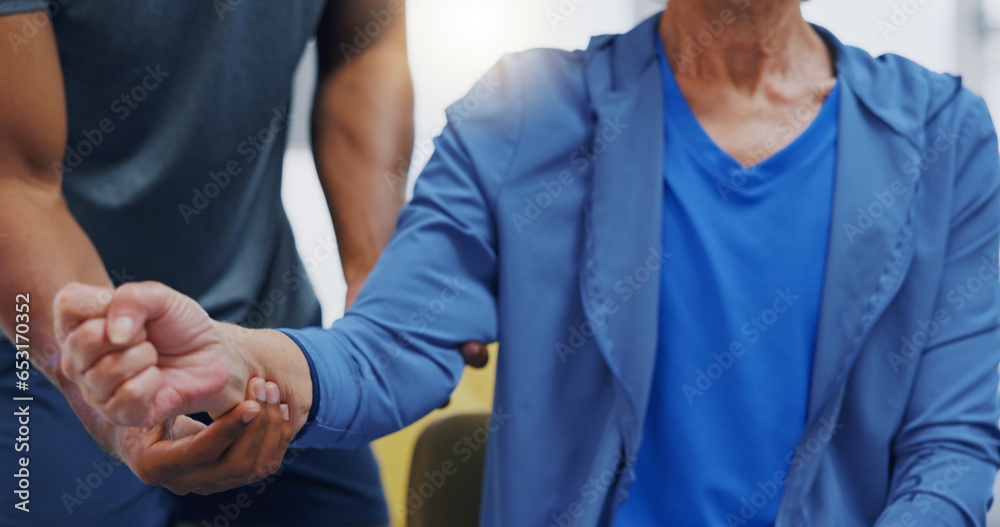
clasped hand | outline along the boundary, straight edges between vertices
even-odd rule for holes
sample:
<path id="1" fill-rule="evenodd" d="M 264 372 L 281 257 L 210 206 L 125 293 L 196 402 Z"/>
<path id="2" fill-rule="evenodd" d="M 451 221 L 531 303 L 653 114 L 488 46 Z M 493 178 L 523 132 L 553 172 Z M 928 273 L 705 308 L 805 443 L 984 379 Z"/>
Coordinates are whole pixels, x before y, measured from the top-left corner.
<path id="1" fill-rule="evenodd" d="M 205 494 L 242 486 L 277 472 L 290 440 L 289 406 L 282 404 L 278 385 L 252 376 L 237 361 L 231 360 L 215 323 L 196 302 L 160 284 L 148 282 L 123 285 L 116 290 L 70 283 L 57 296 L 54 303 L 55 324 L 62 348 L 61 367 L 64 374 L 77 385 L 85 401 L 112 423 L 111 453 L 121 458 L 145 484 L 160 484 L 179 494 L 191 492 Z M 208 412 L 215 419 L 209 426 L 186 416 L 198 412 Z"/>

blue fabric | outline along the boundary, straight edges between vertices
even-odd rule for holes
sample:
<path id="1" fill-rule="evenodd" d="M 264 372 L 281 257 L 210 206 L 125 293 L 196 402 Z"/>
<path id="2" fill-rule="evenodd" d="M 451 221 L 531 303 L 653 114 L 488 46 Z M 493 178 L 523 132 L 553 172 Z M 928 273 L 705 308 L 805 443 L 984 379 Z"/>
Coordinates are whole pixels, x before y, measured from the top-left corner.
<path id="1" fill-rule="evenodd" d="M 657 353 L 660 268 L 666 258 L 662 242 L 664 166 L 663 85 L 655 50 L 656 16 L 626 34 L 596 37 L 586 51 L 537 50 L 507 56 L 447 112 L 449 120 L 399 222 L 397 231 L 348 315 L 328 329 L 291 331 L 313 362 L 321 388 L 318 412 L 297 446 L 352 447 L 405 426 L 441 405 L 458 381 L 464 364 L 455 351 L 464 341 L 500 339 L 494 409 L 511 417 L 490 433 L 480 523 L 485 526 L 610 526 L 633 481 Z M 1000 353 L 1000 149 L 984 102 L 951 76 L 933 73 L 892 54 L 876 59 L 816 28 L 835 55 L 840 85 L 836 179 L 805 426 L 790 456 L 787 479 L 774 522 L 776 527 L 890 525 L 983 526 L 1000 455 L 998 392 Z"/>
<path id="2" fill-rule="evenodd" d="M 690 109 L 658 42 L 664 89 L 665 124 L 663 246 L 669 255 L 661 269 L 657 357 L 634 485 L 614 524 L 619 527 L 677 524 L 707 526 L 772 526 L 789 466 L 788 453 L 793 451 L 806 420 L 812 356 L 819 315 L 835 173 L 839 84 L 833 88 L 812 123 L 789 120 L 775 134 L 800 134 L 791 143 L 747 168 L 715 144 Z"/>
<path id="3" fill-rule="evenodd" d="M 64 525 L 91 527 L 118 525 L 141 527 L 168 527 L 171 514 L 170 493 L 159 487 L 146 486 L 122 463 L 102 451 L 83 427 L 56 387 L 40 371 L 32 370 L 28 392 L 5 392 L 0 408 L 4 416 L 0 421 L 0 436 L 5 440 L 0 452 L 0 467 L 12 476 L 19 468 L 19 457 L 28 457 L 30 495 L 20 497 L 14 493 L 19 481 L 11 477 L 4 478 L 0 496 L 0 527 L 41 527 Z M 8 341 L 0 339 L 0 382 L 5 390 L 15 385 L 17 371 L 14 367 L 14 346 Z M 29 406 L 28 451 L 15 451 L 14 445 L 20 425 L 14 415 L 24 405 Z M 34 399 L 26 402 L 14 401 L 10 398 L 26 394 Z M 27 512 L 13 507 L 28 497 Z"/>
<path id="4" fill-rule="evenodd" d="M 137 1 L 128 0 L 90 1 L 0 0 L 0 15 L 49 7 L 65 84 L 68 124 L 66 159 L 52 165 L 64 173 L 62 189 L 70 210 L 93 242 L 114 281 L 158 280 L 196 299 L 215 318 L 254 327 L 303 326 L 318 323 L 320 310 L 281 203 L 281 172 L 288 131 L 292 78 L 308 41 L 314 37 L 326 0 L 299 0 L 285 3 Z M 185 518 L 212 523 L 221 514 L 226 525 L 369 525 L 389 522 L 376 463 L 367 445 L 356 450 L 336 452 L 301 451 L 274 482 L 205 497 L 192 494 L 178 499 L 175 507 Z M 86 478 L 106 456 L 96 447 L 56 389 L 39 380 L 37 394 L 48 410 L 33 416 L 33 432 L 39 447 L 32 515 L 10 514 L 14 479 L 0 479 L 1 525 L 119 525 L 154 526 L 167 521 L 167 490 L 145 486 L 120 468 L 87 502 L 71 510 L 63 506 L 62 494 L 74 495 L 76 477 Z M 12 361 L 0 363 L 0 399 L 9 400 L 14 393 Z M 12 451 L 0 448 L 0 471 L 13 470 Z M 11 422 L 0 424 L 0 444 L 13 443 Z M 31 47 L 31 33 L 22 42 L 14 33 L 5 45 Z M 240 494 L 246 492 L 253 505 L 232 509 Z M 328 251 L 336 251 L 333 239 L 322 241 Z"/>

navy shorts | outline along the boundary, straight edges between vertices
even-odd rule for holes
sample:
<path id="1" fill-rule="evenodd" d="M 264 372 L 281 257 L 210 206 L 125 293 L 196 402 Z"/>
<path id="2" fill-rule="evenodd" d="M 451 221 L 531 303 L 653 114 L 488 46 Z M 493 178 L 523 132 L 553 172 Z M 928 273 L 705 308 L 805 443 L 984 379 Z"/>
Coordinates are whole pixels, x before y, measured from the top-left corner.
<path id="1" fill-rule="evenodd" d="M 58 390 L 39 371 L 32 369 L 27 391 L 18 390 L 13 345 L 0 337 L 0 475 L 0 527 L 47 527 L 58 526 L 91 527 L 125 526 L 130 527 L 166 527 L 180 520 L 216 527 L 243 525 L 270 526 L 344 526 L 388 524 L 388 516 L 376 462 L 368 446 L 354 451 L 332 450 L 289 451 L 282 470 L 275 477 L 243 488 L 208 496 L 176 496 L 162 488 L 143 485 L 124 464 L 110 458 L 92 439 Z M 14 477 L 21 468 L 22 458 L 27 459 L 27 478 Z M 15 401 L 14 397 L 32 397 L 32 401 Z M 20 502 L 27 512 L 16 508 Z"/>

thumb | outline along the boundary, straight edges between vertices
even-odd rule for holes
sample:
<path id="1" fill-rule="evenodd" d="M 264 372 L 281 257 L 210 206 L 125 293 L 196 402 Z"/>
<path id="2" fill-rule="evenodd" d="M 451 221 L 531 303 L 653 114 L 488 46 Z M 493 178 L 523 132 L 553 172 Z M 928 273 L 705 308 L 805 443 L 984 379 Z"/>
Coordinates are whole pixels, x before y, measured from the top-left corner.
<path id="1" fill-rule="evenodd" d="M 133 341 L 145 325 L 148 320 L 154 320 L 162 316 L 169 310 L 175 296 L 181 296 L 177 292 L 158 282 L 126 283 L 117 289 L 108 307 L 107 320 L 107 335 L 110 342 L 116 345 L 124 345 Z"/>
<path id="2" fill-rule="evenodd" d="M 146 484 L 162 484 L 212 464 L 218 460 L 260 412 L 260 405 L 255 401 L 245 401 L 207 426 L 186 416 L 178 417 L 168 435 L 173 438 L 161 437 L 142 448 L 140 466 L 132 468 Z"/>

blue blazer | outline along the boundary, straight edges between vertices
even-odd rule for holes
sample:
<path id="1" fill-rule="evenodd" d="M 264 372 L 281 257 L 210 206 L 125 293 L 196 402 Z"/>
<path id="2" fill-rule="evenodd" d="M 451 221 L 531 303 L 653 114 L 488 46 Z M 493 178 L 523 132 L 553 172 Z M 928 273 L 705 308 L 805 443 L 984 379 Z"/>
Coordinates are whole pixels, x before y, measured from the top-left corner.
<path id="1" fill-rule="evenodd" d="M 353 308 L 331 328 L 288 331 L 310 360 L 315 396 L 312 416 L 295 446 L 353 447 L 402 428 L 445 402 L 461 376 L 464 363 L 455 349 L 466 340 L 500 341 L 494 410 L 488 449 L 481 524 L 498 527 L 610 525 L 614 509 L 627 498 L 649 396 L 658 330 L 658 294 L 661 229 L 663 183 L 663 93 L 654 44 L 657 16 L 624 35 L 595 37 L 586 51 L 535 50 L 506 57 L 448 111 L 449 121 L 388 246 Z M 998 462 L 998 423 L 1000 178 L 997 138 L 983 101 L 960 86 L 958 78 L 932 73 L 898 56 L 871 57 L 817 28 L 834 52 L 841 86 L 838 155 L 832 222 L 807 421 L 797 449 L 788 454 L 789 467 L 776 526 L 984 525 Z M 463 446 L 456 445 L 456 462 L 461 470 Z"/>

